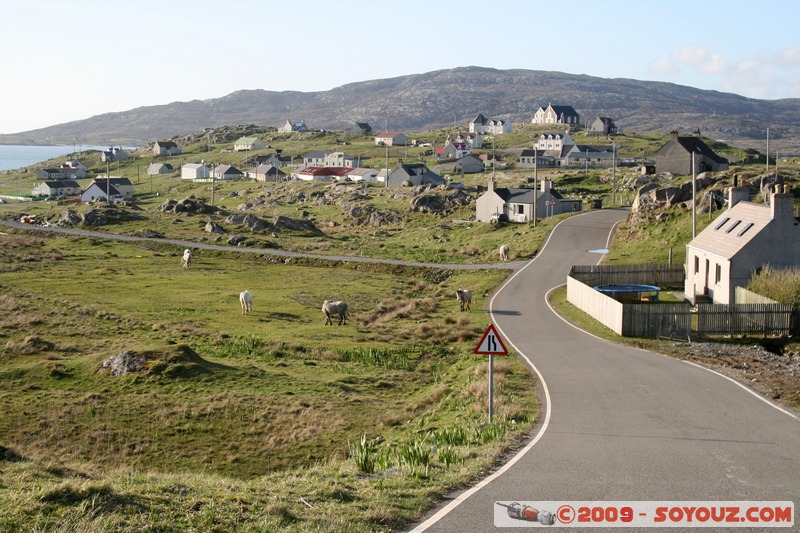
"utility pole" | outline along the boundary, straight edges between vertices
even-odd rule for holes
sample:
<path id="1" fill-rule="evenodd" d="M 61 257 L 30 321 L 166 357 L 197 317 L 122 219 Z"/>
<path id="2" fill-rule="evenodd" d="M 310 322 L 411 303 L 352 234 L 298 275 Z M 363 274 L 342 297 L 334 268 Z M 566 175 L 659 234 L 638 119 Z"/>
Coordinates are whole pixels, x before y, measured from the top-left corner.
<path id="1" fill-rule="evenodd" d="M 110 177 L 109 160 L 107 155 L 106 159 L 107 167 L 106 181 L 107 179 L 107 203 L 110 203 Z"/>
<path id="2" fill-rule="evenodd" d="M 537 180 L 538 162 L 538 149 L 534 146 L 534 190 L 533 213 L 533 227 L 536 227 L 537 217 L 538 190 Z"/>
<path id="3" fill-rule="evenodd" d="M 695 238 L 697 233 L 696 212 L 696 177 L 695 158 L 695 154 L 696 153 L 692 152 L 692 216 L 692 231 L 693 239 Z"/>
<path id="4" fill-rule="evenodd" d="M 612 206 L 616 206 L 615 193 L 615 186 L 616 164 L 616 146 L 615 141 L 612 145 Z"/>

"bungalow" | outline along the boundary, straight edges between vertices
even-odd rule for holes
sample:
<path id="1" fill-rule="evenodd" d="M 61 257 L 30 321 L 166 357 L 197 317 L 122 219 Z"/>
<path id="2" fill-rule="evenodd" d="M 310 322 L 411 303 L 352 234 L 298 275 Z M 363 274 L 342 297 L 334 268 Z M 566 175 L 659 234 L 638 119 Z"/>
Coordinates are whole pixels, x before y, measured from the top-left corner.
<path id="1" fill-rule="evenodd" d="M 347 175 L 350 169 L 345 167 L 307 167 L 292 173 L 292 177 L 298 179 L 306 181 L 324 181 L 344 179 Z"/>
<path id="2" fill-rule="evenodd" d="M 76 181 L 63 179 L 65 180 L 45 181 L 35 187 L 31 193 L 35 196 L 43 196 L 47 197 L 58 196 L 73 196 L 80 195 L 82 190 L 80 186 Z"/>
<path id="3" fill-rule="evenodd" d="M 574 145 L 567 154 L 565 164 L 569 166 L 582 166 L 586 165 L 593 166 L 610 166 L 611 164 L 614 152 L 612 146 L 578 145 Z"/>
<path id="4" fill-rule="evenodd" d="M 735 182 L 728 192 L 728 209 L 723 212 L 687 245 L 685 270 L 686 274 L 684 293 L 691 303 L 696 303 L 699 298 L 709 298 L 713 303 L 734 304 L 735 287 L 745 287 L 753 275 L 767 265 L 774 268 L 800 267 L 800 225 L 794 215 L 794 199 L 787 186 L 777 185 L 767 204 L 754 203 L 750 201 L 750 190 L 745 187 L 739 187 Z"/>
<path id="5" fill-rule="evenodd" d="M 196 164 L 188 163 L 181 166 L 181 179 L 191 180 L 198 179 L 205 179 L 210 178 L 210 172 L 208 167 L 204 163 Z"/>
<path id="6" fill-rule="evenodd" d="M 211 168 L 213 169 L 211 174 L 214 179 L 223 180 L 235 180 L 244 178 L 244 173 L 235 167 L 231 165 L 227 164 L 222 164 Z"/>
<path id="7" fill-rule="evenodd" d="M 153 148 L 153 154 L 156 156 L 168 156 L 179 155 L 182 153 L 180 149 L 175 142 L 171 141 L 156 141 Z"/>
<path id="8" fill-rule="evenodd" d="M 446 180 L 432 171 L 425 165 L 420 163 L 406 164 L 400 163 L 397 167 L 390 172 L 387 181 L 387 186 L 395 187 L 404 186 L 432 185 L 436 186 L 446 184 Z"/>
<path id="9" fill-rule="evenodd" d="M 483 114 L 479 114 L 469 125 L 469 131 L 473 133 L 493 135 L 511 133 L 512 129 L 511 123 L 500 119 L 488 119 Z"/>
<path id="10" fill-rule="evenodd" d="M 234 142 L 234 151 L 247 151 L 263 149 L 266 147 L 258 138 L 252 137 L 241 137 Z"/>
<path id="11" fill-rule="evenodd" d="M 101 200 L 113 202 L 118 202 L 131 199 L 133 198 L 133 185 L 127 178 L 115 177 L 108 178 L 102 177 L 96 177 L 81 195 L 81 201 L 88 202 L 95 200 Z"/>
<path id="12" fill-rule="evenodd" d="M 304 121 L 297 122 L 293 122 L 287 119 L 285 123 L 281 126 L 277 128 L 278 132 L 281 133 L 299 132 L 308 131 L 308 129 Z"/>
<path id="13" fill-rule="evenodd" d="M 378 134 L 375 138 L 375 145 L 398 146 L 406 146 L 408 143 L 408 139 L 406 135 L 402 133 L 396 132 L 383 132 Z"/>
<path id="14" fill-rule="evenodd" d="M 377 181 L 378 171 L 374 169 L 368 168 L 353 168 L 348 171 L 347 177 L 354 181 L 358 181 L 373 182 Z"/>
<path id="15" fill-rule="evenodd" d="M 63 179 L 66 177 L 62 169 L 48 168 L 38 170 L 35 174 L 36 179 L 43 180 L 56 180 Z"/>
<path id="16" fill-rule="evenodd" d="M 270 165 L 276 167 L 283 167 L 291 165 L 293 159 L 289 156 L 282 157 L 279 151 L 271 154 L 259 155 L 255 157 L 255 161 L 258 165 L 263 164 Z"/>
<path id="17" fill-rule="evenodd" d="M 728 160 L 718 155 L 701 140 L 699 131 L 692 136 L 680 137 L 677 131 L 673 130 L 669 141 L 656 152 L 655 157 L 656 169 L 657 173 L 668 172 L 677 175 L 687 175 L 698 174 L 708 171 L 716 172 L 728 169 Z"/>
<path id="18" fill-rule="evenodd" d="M 540 107 L 534 115 L 531 122 L 534 124 L 561 124 L 578 125 L 580 119 L 579 115 L 572 106 L 562 105 L 556 105 L 548 104 L 547 108 Z"/>
<path id="19" fill-rule="evenodd" d="M 169 174 L 175 171 L 171 164 L 165 163 L 151 163 L 146 171 L 147 175 L 154 175 Z"/>
<path id="20" fill-rule="evenodd" d="M 552 156 L 547 156 L 544 151 L 536 149 L 523 149 L 519 157 L 519 164 L 520 168 L 529 169 L 553 167 L 556 165 L 555 160 Z"/>
<path id="21" fill-rule="evenodd" d="M 490 178 L 488 190 L 476 200 L 476 217 L 478 221 L 489 222 L 495 220 L 502 215 L 515 222 L 526 222 L 534 219 L 534 209 L 536 220 L 567 212 L 578 211 L 582 210 L 582 202 L 578 200 L 564 199 L 552 186 L 552 182 L 548 180 L 542 180 L 538 190 L 531 188 L 497 188 L 494 179 Z"/>
<path id="22" fill-rule="evenodd" d="M 252 171 L 248 171 L 247 176 L 261 182 L 281 182 L 288 181 L 289 178 L 287 174 L 282 171 L 276 166 L 268 164 L 258 164 Z"/>
<path id="23" fill-rule="evenodd" d="M 472 154 L 468 154 L 455 161 L 438 165 L 432 170 L 439 174 L 446 172 L 465 174 L 480 173 L 485 171 L 485 164 L 482 159 Z"/>

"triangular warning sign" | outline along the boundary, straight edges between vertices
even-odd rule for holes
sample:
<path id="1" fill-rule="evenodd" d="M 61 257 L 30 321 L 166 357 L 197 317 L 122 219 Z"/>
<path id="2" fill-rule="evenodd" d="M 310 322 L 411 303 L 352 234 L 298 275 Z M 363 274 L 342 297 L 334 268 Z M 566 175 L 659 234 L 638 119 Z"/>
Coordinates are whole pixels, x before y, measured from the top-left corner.
<path id="1" fill-rule="evenodd" d="M 475 354 L 490 355 L 508 355 L 508 351 L 504 345 L 501 338 L 497 332 L 493 324 L 490 324 L 484 334 L 474 351 Z"/>

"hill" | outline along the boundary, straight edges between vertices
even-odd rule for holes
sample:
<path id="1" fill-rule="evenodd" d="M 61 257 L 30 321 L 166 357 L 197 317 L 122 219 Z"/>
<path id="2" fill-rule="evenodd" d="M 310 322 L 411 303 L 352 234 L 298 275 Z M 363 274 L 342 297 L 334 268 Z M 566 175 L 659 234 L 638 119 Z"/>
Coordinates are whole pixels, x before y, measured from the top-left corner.
<path id="1" fill-rule="evenodd" d="M 369 122 L 374 129 L 414 131 L 466 124 L 479 113 L 516 122 L 529 122 L 535 110 L 550 103 L 571 105 L 585 118 L 592 119 L 598 115 L 611 116 L 623 130 L 644 133 L 699 130 L 707 137 L 725 140 L 732 144 L 762 147 L 769 126 L 773 148 L 800 150 L 800 99 L 758 100 L 734 94 L 703 90 L 669 83 L 606 78 L 532 70 L 501 70 L 479 67 L 463 67 L 393 78 L 354 83 L 320 92 L 241 90 L 219 98 L 141 107 L 126 111 L 102 114 L 85 119 L 15 134 L 0 135 L 0 144 L 68 143 L 136 145 L 207 128 L 236 124 L 251 124 L 277 127 L 288 119 L 303 120 L 314 129 L 344 129 L 359 121 Z"/>

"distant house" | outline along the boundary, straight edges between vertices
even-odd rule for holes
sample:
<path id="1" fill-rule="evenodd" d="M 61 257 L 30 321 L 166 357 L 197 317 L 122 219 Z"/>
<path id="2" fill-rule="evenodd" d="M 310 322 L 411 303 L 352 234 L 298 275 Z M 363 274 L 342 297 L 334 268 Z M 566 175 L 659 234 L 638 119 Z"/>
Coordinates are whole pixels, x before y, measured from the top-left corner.
<path id="1" fill-rule="evenodd" d="M 483 160 L 472 154 L 468 154 L 452 162 L 440 164 L 434 167 L 433 171 L 438 174 L 446 172 L 468 174 L 485 172 L 485 164 Z"/>
<path id="2" fill-rule="evenodd" d="M 258 138 L 252 137 L 241 137 L 234 142 L 234 151 L 249 151 L 263 149 L 266 147 Z"/>
<path id="3" fill-rule="evenodd" d="M 35 187 L 31 193 L 35 196 L 44 196 L 48 197 L 55 196 L 76 196 L 81 194 L 81 187 L 76 181 L 72 180 L 62 179 L 63 180 L 45 181 Z"/>
<path id="4" fill-rule="evenodd" d="M 353 168 L 348 170 L 347 177 L 354 181 L 358 181 L 373 182 L 377 181 L 378 171 L 374 169 L 366 168 Z"/>
<path id="5" fill-rule="evenodd" d="M 133 184 L 126 178 L 112 176 L 111 178 L 99 177 L 95 178 L 81 194 L 81 201 L 88 202 L 98 200 L 116 202 L 133 199 Z"/>
<path id="6" fill-rule="evenodd" d="M 87 167 L 80 162 L 78 159 L 65 161 L 60 167 L 60 169 L 65 176 L 74 179 L 81 179 L 86 177 Z"/>
<path id="7" fill-rule="evenodd" d="M 348 134 L 351 135 L 367 136 L 372 135 L 373 130 L 369 124 L 364 122 L 356 122 L 354 126 L 353 126 L 347 130 Z"/>
<path id="8" fill-rule="evenodd" d="M 580 120 L 579 115 L 572 106 L 562 105 L 556 105 L 548 104 L 547 108 L 540 107 L 534 115 L 531 122 L 534 124 L 559 124 L 578 125 Z"/>
<path id="9" fill-rule="evenodd" d="M 407 136 L 403 133 L 395 132 L 380 132 L 375 138 L 375 145 L 398 146 L 404 146 L 408 145 L 408 140 Z"/>
<path id="10" fill-rule="evenodd" d="M 206 179 L 210 178 L 210 169 L 203 163 L 198 164 L 188 163 L 181 166 L 181 179 L 191 180 L 198 179 Z"/>
<path id="11" fill-rule="evenodd" d="M 171 141 L 155 141 L 153 149 L 153 154 L 156 156 L 170 156 L 179 155 L 182 153 L 181 150 L 175 142 Z"/>
<path id="12" fill-rule="evenodd" d="M 545 151 L 536 149 L 523 149 L 519 157 L 519 164 L 520 168 L 528 169 L 554 167 L 555 165 L 555 160 L 553 157 L 545 155 Z"/>
<path id="13" fill-rule="evenodd" d="M 48 168 L 38 170 L 35 174 L 36 179 L 41 180 L 56 180 L 63 179 L 66 177 L 62 169 Z"/>
<path id="14" fill-rule="evenodd" d="M 702 141 L 698 132 L 693 136 L 680 137 L 677 131 L 672 131 L 670 140 L 655 153 L 656 172 L 669 172 L 676 175 L 690 175 L 710 171 L 714 172 L 728 169 L 728 160 L 718 155 Z M 692 166 L 694 158 L 694 169 Z"/>
<path id="15" fill-rule="evenodd" d="M 541 180 L 539 189 L 527 188 L 497 188 L 494 180 L 490 178 L 488 190 L 476 200 L 476 220 L 486 222 L 496 220 L 503 214 L 512 222 L 525 222 L 533 220 L 535 203 L 536 219 L 541 219 L 566 212 L 579 211 L 583 208 L 580 200 L 565 199 L 552 186 L 552 182 L 548 180 Z"/>
<path id="16" fill-rule="evenodd" d="M 471 150 L 483 148 L 483 139 L 482 134 L 475 132 L 470 132 L 468 133 L 458 133 L 458 134 L 449 136 L 445 143 L 452 142 L 456 142 L 465 143 Z"/>
<path id="17" fill-rule="evenodd" d="M 392 187 L 425 185 L 427 184 L 436 186 L 446 184 L 446 180 L 431 170 L 425 165 L 420 163 L 406 164 L 399 163 L 395 169 L 392 169 L 388 176 L 387 185 Z"/>
<path id="18" fill-rule="evenodd" d="M 470 154 L 471 150 L 467 144 L 463 142 L 452 142 L 448 140 L 441 152 L 440 157 L 446 159 L 458 159 Z"/>
<path id="19" fill-rule="evenodd" d="M 323 165 L 329 167 L 344 167 L 353 168 L 357 166 L 356 158 L 354 156 L 346 154 L 342 152 L 330 152 L 325 155 Z"/>
<path id="20" fill-rule="evenodd" d="M 258 164 L 263 164 L 270 165 L 276 167 L 283 167 L 291 165 L 293 159 L 289 156 L 283 156 L 278 152 L 270 154 L 255 156 L 255 162 Z"/>
<path id="21" fill-rule="evenodd" d="M 351 169 L 344 167 L 306 167 L 292 173 L 292 177 L 298 179 L 306 181 L 323 181 L 338 180 L 346 177 Z"/>
<path id="22" fill-rule="evenodd" d="M 572 149 L 566 154 L 566 160 L 564 164 L 571 166 L 610 166 L 613 158 L 613 148 L 610 146 L 584 145 L 574 145 Z"/>
<path id="23" fill-rule="evenodd" d="M 685 270 L 686 274 L 684 293 L 693 304 L 700 296 L 710 298 L 714 303 L 727 304 L 734 303 L 735 287 L 745 287 L 753 275 L 766 265 L 779 269 L 791 267 L 800 267 L 800 225 L 794 215 L 794 199 L 788 188 L 777 184 L 775 192 L 771 194 L 769 204 L 750 203 L 749 189 L 745 187 L 731 187 L 728 191 L 728 209 L 723 212 L 687 245 Z"/>
<path id="24" fill-rule="evenodd" d="M 244 173 L 235 167 L 231 165 L 227 164 L 222 164 L 212 168 L 212 172 L 211 174 L 214 179 L 225 180 L 235 180 L 244 178 Z"/>
<path id="25" fill-rule="evenodd" d="M 261 182 L 279 182 L 288 181 L 289 177 L 288 175 L 275 166 L 270 164 L 259 164 L 252 170 L 247 172 L 248 177 Z"/>
<path id="26" fill-rule="evenodd" d="M 163 163 L 151 163 L 148 167 L 147 171 L 147 175 L 152 175 L 169 174 L 175 171 L 171 164 Z"/>
<path id="27" fill-rule="evenodd" d="M 281 133 L 299 132 L 308 131 L 308 127 L 306 125 L 304 121 L 297 122 L 293 122 L 287 119 L 285 123 L 282 126 L 278 127 L 278 132 Z"/>
<path id="28" fill-rule="evenodd" d="M 476 133 L 486 135 L 494 135 L 511 133 L 512 129 L 512 124 L 510 122 L 499 119 L 488 119 L 482 114 L 480 114 L 472 120 L 469 125 L 469 131 L 472 133 Z"/>
<path id="29" fill-rule="evenodd" d="M 598 135 L 617 135 L 617 128 L 613 119 L 609 117 L 597 116 L 596 119 L 587 125 L 587 133 Z"/>
<path id="30" fill-rule="evenodd" d="M 101 161 L 105 162 L 126 161 L 129 157 L 127 153 L 120 147 L 110 147 L 109 150 L 101 152 Z"/>

